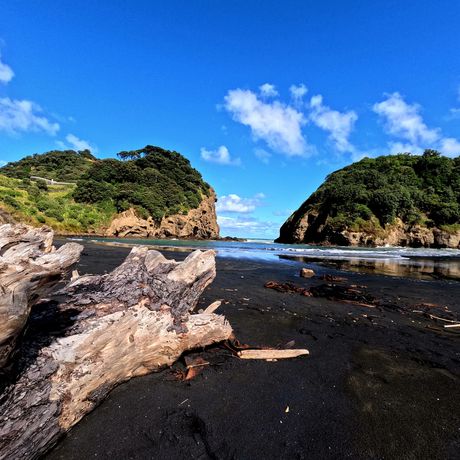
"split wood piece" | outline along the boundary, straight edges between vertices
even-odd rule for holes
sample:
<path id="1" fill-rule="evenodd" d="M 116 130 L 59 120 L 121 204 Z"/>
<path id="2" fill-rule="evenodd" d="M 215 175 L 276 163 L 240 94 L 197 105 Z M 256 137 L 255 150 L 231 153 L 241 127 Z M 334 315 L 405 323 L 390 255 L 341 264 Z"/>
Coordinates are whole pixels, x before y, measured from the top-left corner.
<path id="1" fill-rule="evenodd" d="M 264 349 L 248 349 L 246 350 L 242 350 L 237 353 L 241 359 L 258 359 L 271 360 L 286 359 L 293 358 L 301 356 L 309 355 L 309 351 L 305 349 L 290 349 L 286 350 Z"/>
<path id="2" fill-rule="evenodd" d="M 218 300 L 210 304 L 202 313 L 209 314 L 213 313 L 221 306 L 222 302 Z"/>
<path id="3" fill-rule="evenodd" d="M 80 275 L 78 271 L 79 270 L 73 270 L 72 273 L 71 277 L 71 281 L 74 281 L 80 277 Z"/>
<path id="4" fill-rule="evenodd" d="M 109 274 L 97 276 L 81 276 L 69 284 L 62 292 L 68 296 L 65 303 L 33 310 L 27 331 L 18 352 L 17 373 L 10 376 L 10 381 L 0 396 L 0 459 L 27 459 L 39 457 L 88 412 L 92 410 L 116 385 L 133 377 L 143 375 L 171 365 L 186 351 L 230 339 L 233 329 L 223 316 L 212 314 L 192 314 L 200 295 L 215 277 L 215 252 L 194 251 L 181 263 L 165 259 L 159 252 L 143 247 L 135 247 L 124 262 Z"/>
<path id="5" fill-rule="evenodd" d="M 69 243 L 62 246 L 57 250 L 52 244 L 53 238 L 53 231 L 48 227 L 35 228 L 19 224 L 5 224 L 0 226 L 0 368 L 4 367 L 7 363 L 19 337 L 26 324 L 32 305 L 50 292 L 53 287 L 61 280 L 71 266 L 77 261 L 84 246 L 74 243 Z"/>

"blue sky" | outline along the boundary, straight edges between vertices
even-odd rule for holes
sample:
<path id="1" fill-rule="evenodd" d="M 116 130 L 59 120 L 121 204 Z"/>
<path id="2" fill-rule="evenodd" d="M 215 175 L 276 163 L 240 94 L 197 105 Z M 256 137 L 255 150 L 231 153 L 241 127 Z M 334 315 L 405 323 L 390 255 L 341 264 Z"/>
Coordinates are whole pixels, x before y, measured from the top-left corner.
<path id="1" fill-rule="evenodd" d="M 152 144 L 182 152 L 216 190 L 219 197 L 218 210 L 223 235 L 275 237 L 281 224 L 321 183 L 327 174 L 359 158 L 402 151 L 421 152 L 425 147 L 437 148 L 450 157 L 460 154 L 460 2 L 440 0 L 374 1 L 199 1 L 12 1 L 0 5 L 0 162 L 12 161 L 28 154 L 64 147 L 83 148 L 88 145 L 101 157 L 113 156 L 118 152 Z"/>

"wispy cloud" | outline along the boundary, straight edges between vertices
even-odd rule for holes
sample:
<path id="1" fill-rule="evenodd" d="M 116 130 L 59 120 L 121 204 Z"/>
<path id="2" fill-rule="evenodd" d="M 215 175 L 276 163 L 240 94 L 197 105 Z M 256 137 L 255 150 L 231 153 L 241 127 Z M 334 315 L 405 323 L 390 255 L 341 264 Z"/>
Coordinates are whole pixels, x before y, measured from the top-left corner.
<path id="1" fill-rule="evenodd" d="M 390 134 L 407 140 L 415 145 L 426 143 L 427 144 L 434 143 L 439 137 L 439 129 L 430 129 L 424 122 L 420 114 L 421 108 L 418 104 L 410 104 L 406 103 L 401 95 L 397 92 L 391 94 L 387 94 L 384 100 L 373 105 L 373 111 L 385 120 L 385 129 Z"/>
<path id="2" fill-rule="evenodd" d="M 258 148 L 254 150 L 255 157 L 256 156 L 262 163 L 267 164 L 268 164 L 270 159 L 272 155 L 264 149 Z"/>
<path id="3" fill-rule="evenodd" d="M 0 130 L 10 134 L 16 134 L 20 132 L 44 132 L 53 136 L 59 131 L 60 127 L 58 123 L 50 121 L 42 114 L 42 110 L 39 105 L 29 100 L 17 100 L 6 97 L 0 99 Z"/>
<path id="4" fill-rule="evenodd" d="M 267 83 L 265 83 L 259 87 L 261 96 L 264 97 L 274 97 L 278 96 L 278 92 L 273 84 Z"/>
<path id="5" fill-rule="evenodd" d="M 247 213 L 253 212 L 256 208 L 262 204 L 262 201 L 265 196 L 263 193 L 258 193 L 253 197 L 247 198 L 241 197 L 236 194 L 231 194 L 220 197 L 218 199 L 216 207 L 217 212 Z"/>
<path id="6" fill-rule="evenodd" d="M 256 235 L 257 236 L 270 236 L 278 233 L 279 227 L 279 223 L 268 221 L 263 221 L 253 217 L 243 216 L 231 217 L 218 215 L 217 218 L 222 234 L 238 234 L 246 236 Z"/>
<path id="7" fill-rule="evenodd" d="M 303 101 L 303 97 L 307 94 L 308 90 L 308 89 L 304 84 L 296 85 L 292 84 L 289 89 L 290 93 L 295 105 L 300 105 Z"/>
<path id="8" fill-rule="evenodd" d="M 73 134 L 69 133 L 66 137 L 66 140 L 74 150 L 80 151 L 85 150 L 89 150 L 94 153 L 96 153 L 98 149 L 87 141 L 79 138 Z"/>
<path id="9" fill-rule="evenodd" d="M 289 209 L 285 209 L 283 210 L 277 210 L 273 211 L 273 215 L 275 216 L 282 217 L 287 217 L 291 215 L 294 211 L 295 210 Z"/>
<path id="10" fill-rule="evenodd" d="M 356 150 L 354 146 L 350 143 L 349 138 L 358 117 L 354 111 L 341 112 L 332 109 L 326 105 L 323 104 L 323 97 L 320 95 L 314 95 L 310 101 L 310 108 L 311 110 L 309 118 L 315 125 L 329 133 L 329 138 L 332 143 L 339 152 L 355 152 Z"/>
<path id="11" fill-rule="evenodd" d="M 293 107 L 276 100 L 269 102 L 259 99 L 258 95 L 251 91 L 239 89 L 230 90 L 224 98 L 225 102 L 224 107 L 232 116 L 234 120 L 250 128 L 253 136 L 256 140 L 264 140 L 271 149 L 292 156 L 302 156 L 308 153 L 308 146 L 305 138 L 302 132 L 302 127 L 306 122 L 304 115 L 299 111 Z"/>
<path id="12" fill-rule="evenodd" d="M 451 108 L 449 111 L 449 116 L 445 118 L 452 119 L 456 119 L 460 118 L 460 108 Z"/>
<path id="13" fill-rule="evenodd" d="M 460 142 L 455 138 L 443 136 L 441 129 L 437 128 L 431 128 L 425 123 L 421 114 L 421 107 L 418 103 L 410 104 L 406 102 L 400 93 L 396 92 L 391 94 L 386 94 L 384 100 L 373 105 L 374 112 L 377 113 L 384 122 L 385 129 L 388 134 L 403 140 L 403 142 L 397 141 L 398 142 L 391 141 L 389 145 L 392 153 L 402 152 L 406 151 L 414 153 L 421 153 L 426 148 L 434 148 L 439 150 L 447 156 L 455 156 L 460 154 Z"/>
<path id="14" fill-rule="evenodd" d="M 15 74 L 11 67 L 3 62 L 2 61 L 1 52 L 0 55 L 0 83 L 6 84 L 11 81 Z"/>
<path id="15" fill-rule="evenodd" d="M 460 155 L 460 143 L 457 139 L 453 138 L 441 138 L 440 143 L 439 150 L 444 154 L 447 156 L 452 156 L 452 157 Z"/>
<path id="16" fill-rule="evenodd" d="M 232 157 L 227 147 L 222 145 L 214 150 L 209 150 L 203 147 L 200 150 L 200 154 L 202 159 L 208 162 L 224 165 L 238 166 L 242 163 L 240 158 L 232 158 Z"/>

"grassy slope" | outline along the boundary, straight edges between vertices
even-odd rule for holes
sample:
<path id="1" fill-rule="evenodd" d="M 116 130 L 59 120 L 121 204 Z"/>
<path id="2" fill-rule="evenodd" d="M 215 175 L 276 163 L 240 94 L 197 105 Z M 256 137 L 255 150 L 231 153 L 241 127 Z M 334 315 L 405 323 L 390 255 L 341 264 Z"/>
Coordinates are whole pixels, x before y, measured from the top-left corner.
<path id="1" fill-rule="evenodd" d="M 45 224 L 50 226 L 60 233 L 89 233 L 98 232 L 101 227 L 108 224 L 116 211 L 112 204 L 94 204 L 76 203 L 71 196 L 75 186 L 71 185 L 65 186 L 58 186 L 54 185 L 48 186 L 48 190 L 41 190 L 35 182 L 12 178 L 0 174 L 0 206 L 19 220 L 34 225 L 41 225 Z"/>

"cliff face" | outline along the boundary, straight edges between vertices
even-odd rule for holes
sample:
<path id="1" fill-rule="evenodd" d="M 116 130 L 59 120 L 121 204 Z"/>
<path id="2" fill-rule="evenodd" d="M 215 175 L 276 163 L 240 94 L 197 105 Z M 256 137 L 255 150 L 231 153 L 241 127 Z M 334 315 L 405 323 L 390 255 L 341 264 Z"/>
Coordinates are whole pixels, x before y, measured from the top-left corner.
<path id="1" fill-rule="evenodd" d="M 452 232 L 444 231 L 438 228 L 428 228 L 417 225 L 404 224 L 400 219 L 396 219 L 395 223 L 387 226 L 378 232 L 354 231 L 349 229 L 337 230 L 327 224 L 327 217 L 320 215 L 316 212 L 308 212 L 304 214 L 294 213 L 283 225 L 280 230 L 280 236 L 276 241 L 282 243 L 329 245 L 348 246 L 364 246 L 371 247 L 388 245 L 392 246 L 460 249 L 460 231 Z"/>
<path id="2" fill-rule="evenodd" d="M 211 239 L 219 237 L 219 228 L 217 221 L 215 207 L 216 197 L 215 192 L 211 190 L 210 196 L 203 199 L 198 208 L 192 209 L 185 215 L 177 214 L 162 218 L 159 224 L 150 217 L 146 219 L 138 217 L 132 208 L 119 214 L 118 216 L 114 218 L 106 232 L 106 236 L 118 237 L 145 238 L 175 238 L 198 239 Z"/>

